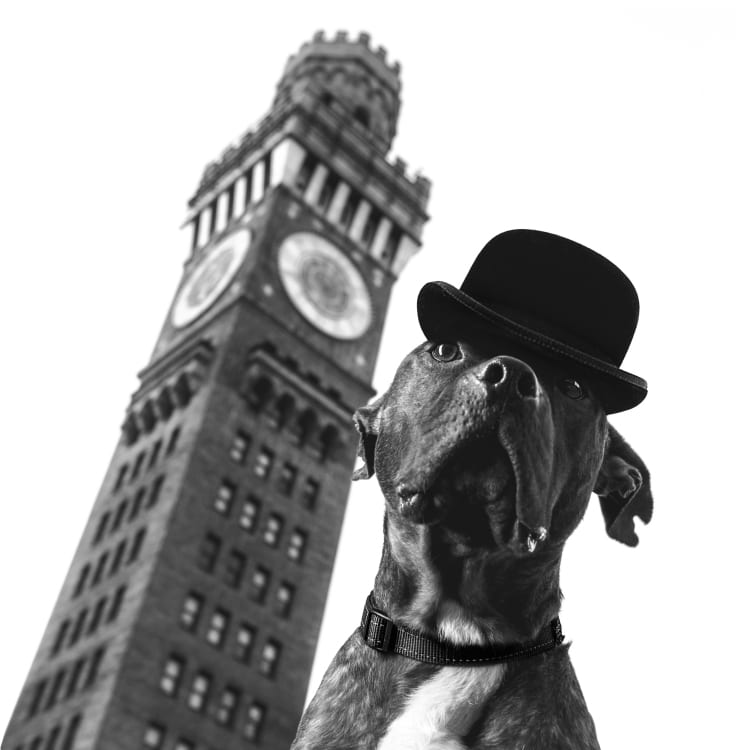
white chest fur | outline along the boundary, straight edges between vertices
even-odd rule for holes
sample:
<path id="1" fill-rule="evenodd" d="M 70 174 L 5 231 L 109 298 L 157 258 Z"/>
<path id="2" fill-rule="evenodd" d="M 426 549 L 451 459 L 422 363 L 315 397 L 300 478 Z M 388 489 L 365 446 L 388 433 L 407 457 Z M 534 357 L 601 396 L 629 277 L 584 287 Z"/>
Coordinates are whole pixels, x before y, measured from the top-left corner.
<path id="1" fill-rule="evenodd" d="M 409 698 L 402 713 L 394 719 L 378 746 L 378 750 L 466 750 L 460 738 L 468 732 L 482 710 L 489 696 L 497 690 L 505 674 L 506 666 L 500 664 L 477 667 L 445 667 L 419 687 Z"/>

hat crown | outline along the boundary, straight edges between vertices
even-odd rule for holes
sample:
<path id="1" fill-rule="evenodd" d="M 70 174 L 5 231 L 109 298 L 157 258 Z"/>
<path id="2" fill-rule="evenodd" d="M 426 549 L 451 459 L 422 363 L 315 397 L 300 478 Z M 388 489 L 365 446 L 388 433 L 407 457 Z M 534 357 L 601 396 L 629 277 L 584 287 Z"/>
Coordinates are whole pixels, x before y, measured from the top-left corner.
<path id="1" fill-rule="evenodd" d="M 503 232 L 491 239 L 477 256 L 460 289 L 490 309 L 526 326 L 617 366 L 621 364 L 630 345 L 638 321 L 639 305 L 637 293 L 631 282 L 619 268 L 595 251 L 560 236 L 535 230 L 520 229 Z"/>

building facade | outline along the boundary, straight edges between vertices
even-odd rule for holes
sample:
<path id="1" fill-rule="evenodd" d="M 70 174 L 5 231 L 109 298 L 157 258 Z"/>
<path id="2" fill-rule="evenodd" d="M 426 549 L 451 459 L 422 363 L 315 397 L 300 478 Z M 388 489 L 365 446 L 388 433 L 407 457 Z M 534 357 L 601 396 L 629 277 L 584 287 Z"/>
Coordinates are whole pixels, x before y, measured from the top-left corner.
<path id="1" fill-rule="evenodd" d="M 290 745 L 302 709 L 347 498 L 356 442 L 350 414 L 374 394 L 370 384 L 392 286 L 407 261 L 419 249 L 431 184 L 424 178 L 407 176 L 403 160 L 388 158 L 400 106 L 400 70 L 366 36 L 325 38 L 320 32 L 288 60 L 269 114 L 208 166 L 189 205 L 190 256 L 154 351 L 128 407 L 119 442 L 5 736 L 2 750 L 231 750 L 256 747 L 282 750 Z"/>

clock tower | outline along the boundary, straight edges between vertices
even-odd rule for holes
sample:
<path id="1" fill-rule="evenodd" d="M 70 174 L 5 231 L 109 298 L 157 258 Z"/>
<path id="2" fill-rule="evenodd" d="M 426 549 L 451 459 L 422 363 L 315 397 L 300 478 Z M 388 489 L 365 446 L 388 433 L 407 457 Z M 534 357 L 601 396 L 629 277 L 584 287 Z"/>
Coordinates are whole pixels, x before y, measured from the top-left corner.
<path id="1" fill-rule="evenodd" d="M 355 40 L 340 32 L 330 39 L 319 33 L 287 61 L 270 112 L 207 167 L 189 205 L 186 227 L 191 239 L 184 274 L 138 388 L 126 411 L 121 437 L 5 737 L 7 750 L 237 750 L 250 747 L 288 749 L 302 709 L 345 508 L 355 452 L 351 413 L 373 395 L 371 381 L 392 286 L 409 258 L 419 249 L 431 183 L 423 177 L 408 177 L 403 160 L 388 158 L 400 107 L 400 69 L 362 33 Z"/>

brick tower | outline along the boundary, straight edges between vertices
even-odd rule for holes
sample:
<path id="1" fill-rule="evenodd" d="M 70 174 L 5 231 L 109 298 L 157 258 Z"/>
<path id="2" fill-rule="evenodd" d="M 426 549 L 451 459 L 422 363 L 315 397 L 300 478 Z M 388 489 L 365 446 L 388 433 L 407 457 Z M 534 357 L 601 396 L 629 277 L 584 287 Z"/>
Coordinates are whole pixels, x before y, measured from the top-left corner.
<path id="1" fill-rule="evenodd" d="M 190 256 L 152 356 L 127 409 L 122 435 L 3 741 L 3 750 L 238 750 L 252 746 L 277 750 L 289 747 L 302 709 L 348 493 L 356 446 L 350 414 L 373 394 L 370 384 L 391 289 L 405 263 L 419 248 L 430 186 L 426 178 L 408 178 L 402 160 L 387 160 L 400 106 L 400 70 L 362 34 L 354 41 L 341 32 L 329 40 L 319 33 L 287 62 L 270 112 L 207 168 L 189 206 Z"/>

